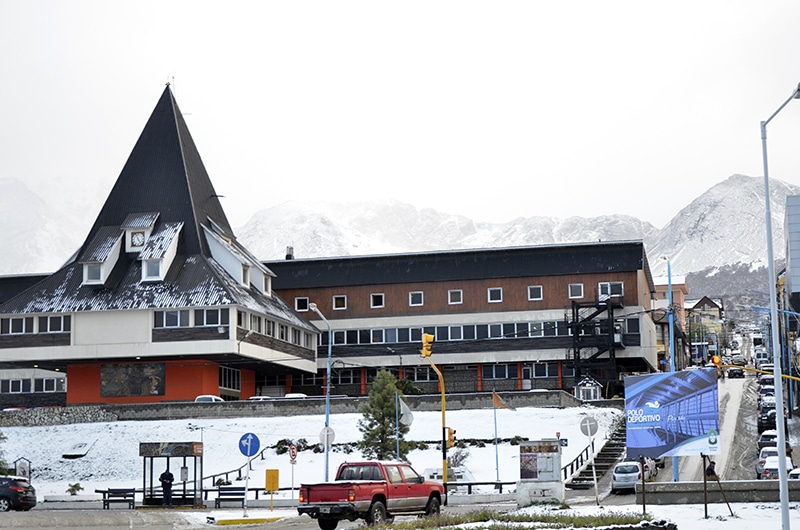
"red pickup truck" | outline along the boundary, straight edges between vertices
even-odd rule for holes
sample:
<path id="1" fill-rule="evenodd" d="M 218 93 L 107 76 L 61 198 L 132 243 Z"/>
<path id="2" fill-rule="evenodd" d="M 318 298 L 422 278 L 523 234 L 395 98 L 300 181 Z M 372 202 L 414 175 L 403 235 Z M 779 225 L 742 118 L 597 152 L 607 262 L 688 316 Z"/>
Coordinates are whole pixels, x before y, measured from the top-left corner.
<path id="1" fill-rule="evenodd" d="M 444 493 L 444 485 L 435 481 L 427 481 L 406 463 L 393 461 L 365 461 L 361 462 L 346 462 L 340 465 L 334 481 L 314 484 L 301 484 L 299 491 L 299 514 L 307 514 L 317 520 L 321 530 L 334 530 L 340 520 L 366 519 L 367 525 L 393 521 L 395 515 L 438 515 Z"/>

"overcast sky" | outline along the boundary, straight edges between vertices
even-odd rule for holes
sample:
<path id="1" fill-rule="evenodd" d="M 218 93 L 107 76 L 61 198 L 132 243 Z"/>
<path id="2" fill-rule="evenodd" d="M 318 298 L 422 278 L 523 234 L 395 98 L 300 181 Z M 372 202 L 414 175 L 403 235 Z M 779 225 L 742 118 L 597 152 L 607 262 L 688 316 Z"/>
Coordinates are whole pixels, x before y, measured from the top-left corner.
<path id="1" fill-rule="evenodd" d="M 307 1 L 145 2 L 0 0 L 0 144 L 0 178 L 18 178 L 49 200 L 78 197 L 91 221 L 118 175 L 168 80 L 172 83 L 180 107 L 233 226 L 242 226 L 255 211 L 290 200 L 364 200 L 387 197 L 480 220 L 507 221 L 520 216 L 591 216 L 616 213 L 633 215 L 660 227 L 699 194 L 735 173 L 763 176 L 759 127 L 790 95 L 800 80 L 800 2 L 724 0 L 659 2 L 623 1 Z M 800 104 L 790 104 L 769 126 L 770 176 L 800 185 Z"/>

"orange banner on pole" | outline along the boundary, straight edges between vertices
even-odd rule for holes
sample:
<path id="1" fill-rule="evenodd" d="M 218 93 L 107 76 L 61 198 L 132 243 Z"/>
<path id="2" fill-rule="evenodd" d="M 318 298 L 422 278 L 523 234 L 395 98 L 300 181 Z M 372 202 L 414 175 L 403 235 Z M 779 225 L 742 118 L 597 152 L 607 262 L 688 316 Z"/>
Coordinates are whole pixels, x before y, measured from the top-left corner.
<path id="1" fill-rule="evenodd" d="M 515 408 L 511 406 L 504 402 L 500 396 L 495 392 L 493 390 L 493 403 L 494 407 L 496 407 L 508 409 L 513 411 L 517 410 Z"/>

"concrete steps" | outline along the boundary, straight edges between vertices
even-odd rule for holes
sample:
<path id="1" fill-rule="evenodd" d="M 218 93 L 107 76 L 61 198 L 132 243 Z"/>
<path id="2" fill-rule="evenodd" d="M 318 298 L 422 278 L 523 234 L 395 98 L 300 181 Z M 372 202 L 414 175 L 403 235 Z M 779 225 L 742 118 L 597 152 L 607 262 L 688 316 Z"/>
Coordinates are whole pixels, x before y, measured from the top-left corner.
<path id="1" fill-rule="evenodd" d="M 594 463 L 595 471 L 598 480 L 608 472 L 626 454 L 626 424 L 623 418 L 619 423 L 603 447 L 594 457 Z M 564 485 L 567 489 L 580 490 L 589 489 L 594 486 L 594 481 L 591 464 L 588 464 L 581 472 Z"/>

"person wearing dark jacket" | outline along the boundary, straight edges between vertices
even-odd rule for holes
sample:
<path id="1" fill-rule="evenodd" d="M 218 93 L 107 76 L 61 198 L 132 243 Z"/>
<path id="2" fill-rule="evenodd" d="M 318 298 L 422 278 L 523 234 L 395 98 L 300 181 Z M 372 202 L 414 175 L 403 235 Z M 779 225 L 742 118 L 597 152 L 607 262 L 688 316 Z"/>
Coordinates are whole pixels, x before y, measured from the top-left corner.
<path id="1" fill-rule="evenodd" d="M 172 485 L 174 481 L 174 477 L 168 468 L 160 475 L 159 480 L 161 482 L 163 497 L 162 505 L 167 506 L 172 506 Z"/>
<path id="2" fill-rule="evenodd" d="M 707 467 L 705 471 L 706 478 L 709 480 L 719 480 L 719 477 L 717 475 L 715 468 L 715 463 L 712 459 Z"/>

